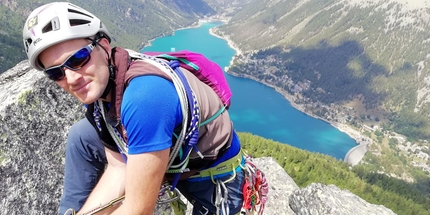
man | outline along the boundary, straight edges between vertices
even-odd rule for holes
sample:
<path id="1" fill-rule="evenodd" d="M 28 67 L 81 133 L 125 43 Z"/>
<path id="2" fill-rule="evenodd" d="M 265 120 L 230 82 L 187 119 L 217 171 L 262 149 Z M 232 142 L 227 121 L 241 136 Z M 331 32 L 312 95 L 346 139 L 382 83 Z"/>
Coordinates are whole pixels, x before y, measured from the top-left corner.
<path id="1" fill-rule="evenodd" d="M 67 141 L 64 189 L 60 205 L 60 215 L 70 208 L 78 210 L 78 214 L 82 214 L 125 194 L 123 203 L 104 212 L 111 214 L 152 214 L 157 203 L 160 188 L 164 181 L 171 181 L 174 176 L 165 173 L 169 163 L 169 157 L 175 141 L 173 133 L 184 126 L 183 120 L 189 113 L 183 111 L 179 97 L 172 80 L 160 74 L 162 62 L 151 60 L 131 60 L 128 52 L 120 47 L 110 48 L 111 36 L 101 21 L 88 11 L 67 2 L 55 2 L 38 7 L 29 15 L 23 30 L 23 38 L 25 49 L 31 65 L 44 73 L 66 91 L 88 106 L 86 118 L 74 124 L 70 130 Z M 243 172 L 240 167 L 243 157 L 241 153 L 239 139 L 234 131 L 227 110 L 201 128 L 196 149 L 191 151 L 188 171 L 184 172 L 176 186 L 187 199 L 194 204 L 193 214 L 239 214 L 243 202 L 242 189 L 243 181 Z M 201 117 L 205 120 L 216 114 L 224 106 L 213 90 L 188 72 L 186 76 L 200 106 Z M 230 168 L 227 173 L 219 174 L 214 170 L 221 166 Z M 207 169 L 215 171 L 214 175 L 207 177 Z M 220 195 L 228 194 L 227 200 Z M 131 77 L 127 74 L 138 74 Z"/>

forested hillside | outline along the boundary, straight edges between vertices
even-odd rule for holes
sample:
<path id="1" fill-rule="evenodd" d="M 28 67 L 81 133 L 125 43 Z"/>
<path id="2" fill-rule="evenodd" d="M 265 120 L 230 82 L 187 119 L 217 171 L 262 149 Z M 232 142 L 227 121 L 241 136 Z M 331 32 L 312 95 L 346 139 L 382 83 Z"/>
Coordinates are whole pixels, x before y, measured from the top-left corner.
<path id="1" fill-rule="evenodd" d="M 22 36 L 22 27 L 21 27 L 24 22 L 23 18 L 19 15 L 3 4 L 0 4 L 0 73 L 1 73 L 14 66 L 19 62 L 24 59 L 25 55 L 22 44 Z"/>
<path id="2" fill-rule="evenodd" d="M 378 125 L 416 139 L 430 139 L 430 122 L 429 118 L 430 112 L 430 87 L 429 60 L 430 40 L 429 7 L 412 0 L 377 0 L 373 1 L 357 0 L 255 0 L 232 18 L 229 24 L 221 27 L 218 33 L 231 38 L 239 48 L 250 53 L 237 58 L 230 72 L 254 77 L 265 82 L 279 87 L 294 95 L 305 97 L 297 102 L 312 104 L 320 103 L 328 107 L 335 105 L 352 109 L 349 113 L 351 123 L 361 123 L 369 119 L 368 125 Z M 318 112 L 324 117 L 326 111 Z"/>
<path id="3" fill-rule="evenodd" d="M 93 0 L 71 0 L 70 2 L 82 7 L 88 10 L 103 20 L 113 37 L 113 44 L 129 48 L 136 49 L 142 48 L 149 40 L 157 37 L 170 34 L 176 29 L 183 27 L 189 26 L 197 22 L 199 18 L 215 14 L 215 11 L 204 0 L 191 0 L 187 1 L 173 0 L 148 0 L 143 2 L 139 1 L 127 0 L 118 1 L 114 0 L 105 0 L 101 1 Z M 5 71 L 19 62 L 25 59 L 22 42 L 22 29 L 25 20 L 31 11 L 41 5 L 53 1 L 47 0 L 41 0 L 36 2 L 25 0 L 1 0 L 0 5 L 0 73 Z"/>
<path id="4" fill-rule="evenodd" d="M 357 166 L 352 169 L 344 162 L 335 160 L 333 157 L 316 153 L 312 153 L 294 147 L 269 140 L 247 133 L 238 133 L 244 148 L 253 157 L 270 156 L 276 160 L 294 180 L 298 186 L 303 187 L 315 182 L 326 184 L 333 184 L 342 189 L 346 189 L 350 191 L 371 203 L 376 204 L 380 204 L 394 211 L 396 214 L 403 215 L 419 214 L 426 215 L 430 213 L 430 198 L 429 194 L 430 190 L 430 180 L 428 177 L 422 178 L 416 182 L 411 184 L 404 181 L 373 172 L 369 171 L 362 166 Z"/>

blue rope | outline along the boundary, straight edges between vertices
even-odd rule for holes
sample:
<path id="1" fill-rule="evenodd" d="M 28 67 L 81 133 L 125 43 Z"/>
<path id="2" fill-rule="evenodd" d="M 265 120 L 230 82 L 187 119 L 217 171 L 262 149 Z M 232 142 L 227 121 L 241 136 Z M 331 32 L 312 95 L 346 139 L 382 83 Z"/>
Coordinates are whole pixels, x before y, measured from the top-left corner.
<path id="1" fill-rule="evenodd" d="M 187 130 L 187 134 L 185 138 L 185 141 L 183 155 L 187 155 L 180 158 L 181 162 L 188 158 L 188 154 L 189 154 L 190 150 L 194 149 L 198 154 L 199 152 L 196 146 L 198 141 L 199 133 L 198 129 L 199 127 L 198 123 L 199 123 L 200 110 L 195 96 L 184 75 L 180 69 L 180 63 L 176 60 L 172 60 L 167 64 L 173 69 L 180 79 L 184 86 L 187 95 L 189 106 L 189 111 L 191 115 L 190 125 Z M 174 177 L 172 184 L 172 188 L 174 189 L 178 183 L 179 179 L 181 173 L 176 173 Z"/>

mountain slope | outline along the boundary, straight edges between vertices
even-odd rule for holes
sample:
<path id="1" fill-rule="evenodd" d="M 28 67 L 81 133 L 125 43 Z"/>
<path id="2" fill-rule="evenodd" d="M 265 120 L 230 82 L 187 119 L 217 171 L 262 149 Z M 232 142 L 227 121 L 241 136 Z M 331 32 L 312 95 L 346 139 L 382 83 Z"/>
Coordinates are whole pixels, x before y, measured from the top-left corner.
<path id="1" fill-rule="evenodd" d="M 326 105 L 339 105 L 356 109 L 350 114 L 360 121 L 360 115 L 368 116 L 373 120 L 367 124 L 380 124 L 410 137 L 426 139 L 430 137 L 430 121 L 421 117 L 430 115 L 430 76 L 429 72 L 430 62 L 429 55 L 430 46 L 429 19 L 430 15 L 428 1 L 398 0 L 378 0 L 372 1 L 358 0 L 264 0 L 252 2 L 230 19 L 229 24 L 220 27 L 218 33 L 232 39 L 240 49 L 250 52 L 264 50 L 252 56 L 248 55 L 239 61 L 243 63 L 232 68 L 231 72 L 246 74 L 282 88 L 287 91 L 300 94 L 314 102 L 321 102 Z M 259 60 L 267 62 L 263 67 L 252 63 Z M 300 89 L 293 89 L 298 84 Z"/>

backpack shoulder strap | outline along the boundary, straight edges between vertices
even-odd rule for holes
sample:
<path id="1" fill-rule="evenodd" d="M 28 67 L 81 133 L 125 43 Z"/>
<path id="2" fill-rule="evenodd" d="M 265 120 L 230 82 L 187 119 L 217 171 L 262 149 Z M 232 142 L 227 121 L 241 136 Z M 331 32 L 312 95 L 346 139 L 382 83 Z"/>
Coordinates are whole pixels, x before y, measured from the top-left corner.
<path id="1" fill-rule="evenodd" d="M 153 75 L 161 77 L 168 80 L 172 82 L 172 78 L 164 72 L 155 66 L 145 61 L 133 61 L 130 65 L 130 69 L 126 72 L 125 77 L 125 82 L 124 80 L 125 87 L 127 87 L 132 79 L 136 77 L 141 76 Z"/>
<path id="2" fill-rule="evenodd" d="M 177 156 L 181 147 L 186 141 L 186 140 L 191 133 L 195 134 L 196 130 L 198 133 L 198 126 L 199 111 L 194 111 L 194 107 L 198 108 L 198 104 L 195 106 L 197 100 L 191 96 L 186 93 L 192 91 L 188 83 L 182 73 L 177 67 L 179 66 L 179 62 L 176 67 L 173 66 L 174 62 L 166 62 L 165 60 L 156 58 L 156 57 L 143 54 L 132 50 L 126 49 L 129 53 L 130 59 L 140 60 L 156 68 L 163 73 L 171 79 L 178 94 L 181 106 L 183 118 L 182 124 L 188 126 L 183 126 L 181 131 L 178 135 L 177 141 L 173 147 L 169 157 L 168 167 L 172 166 L 173 162 Z M 189 113 L 192 113 L 191 116 L 196 116 L 197 119 L 192 120 Z M 193 121 L 197 126 L 189 126 Z M 134 75 L 130 75 L 131 78 Z M 190 128 L 194 127 L 194 129 Z"/>
<path id="3" fill-rule="evenodd" d="M 175 60 L 179 61 L 188 66 L 197 71 L 198 69 L 199 71 L 199 67 L 197 65 L 190 61 L 184 58 L 180 58 L 166 54 L 161 54 L 157 56 L 159 57 L 170 60 Z"/>

